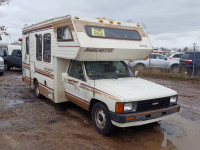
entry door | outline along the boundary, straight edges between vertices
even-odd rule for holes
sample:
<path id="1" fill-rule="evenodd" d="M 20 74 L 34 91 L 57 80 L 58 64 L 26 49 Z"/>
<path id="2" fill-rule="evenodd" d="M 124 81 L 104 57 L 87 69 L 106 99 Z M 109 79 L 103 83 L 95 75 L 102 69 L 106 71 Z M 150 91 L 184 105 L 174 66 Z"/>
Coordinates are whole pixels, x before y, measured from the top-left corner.
<path id="1" fill-rule="evenodd" d="M 24 66 L 25 77 L 29 79 L 31 82 L 31 78 L 30 65 L 30 47 L 29 36 L 27 36 L 25 40 L 26 40 L 25 45 L 25 56 L 24 61 L 25 65 L 24 63 L 25 68 Z M 31 84 L 31 83 L 32 82 L 28 83 Z"/>
<path id="2" fill-rule="evenodd" d="M 88 109 L 89 107 L 89 103 L 86 99 L 86 92 L 83 86 L 84 85 L 86 84 L 85 79 L 84 73 L 83 70 L 83 66 L 81 61 L 72 61 L 70 65 L 69 72 L 68 70 L 68 75 L 66 76 L 64 80 L 65 94 L 68 100 L 71 101 L 76 104 L 85 109 Z"/>

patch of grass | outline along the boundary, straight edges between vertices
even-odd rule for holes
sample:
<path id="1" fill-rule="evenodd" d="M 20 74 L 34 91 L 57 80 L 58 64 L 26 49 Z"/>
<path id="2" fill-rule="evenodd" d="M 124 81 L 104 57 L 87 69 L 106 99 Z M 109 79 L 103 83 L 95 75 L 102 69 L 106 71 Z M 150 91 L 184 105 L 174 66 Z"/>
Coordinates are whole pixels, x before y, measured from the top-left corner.
<path id="1" fill-rule="evenodd" d="M 200 82 L 200 76 L 197 76 L 193 77 L 184 72 L 179 72 L 181 73 L 177 72 L 173 73 L 174 72 L 170 72 L 170 70 L 161 69 L 157 69 L 151 68 L 152 69 L 148 69 L 140 70 L 138 74 L 138 77 L 149 77 L 163 79 L 171 79 L 175 80 L 188 81 Z M 136 68 L 131 68 L 133 72 L 136 71 Z"/>

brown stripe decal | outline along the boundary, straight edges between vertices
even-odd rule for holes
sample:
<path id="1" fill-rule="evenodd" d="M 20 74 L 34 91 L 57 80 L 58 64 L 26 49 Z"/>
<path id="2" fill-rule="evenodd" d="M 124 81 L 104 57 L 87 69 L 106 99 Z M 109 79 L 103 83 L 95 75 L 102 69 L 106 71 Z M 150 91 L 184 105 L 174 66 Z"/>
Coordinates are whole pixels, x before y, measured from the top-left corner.
<path id="1" fill-rule="evenodd" d="M 35 72 L 48 77 L 52 79 L 54 79 L 54 75 L 49 73 L 50 72 L 47 72 L 43 70 L 36 68 L 35 67 Z"/>
<path id="2" fill-rule="evenodd" d="M 47 25 L 49 26 L 44 26 L 42 27 L 29 30 L 23 31 L 23 34 L 26 34 L 32 32 L 46 29 L 50 28 L 54 28 L 53 27 L 52 25 Z"/>
<path id="3" fill-rule="evenodd" d="M 89 101 L 86 100 L 76 96 L 70 93 L 65 91 L 65 95 L 67 99 L 81 107 L 87 110 L 89 110 L 89 103 L 90 105 Z"/>
<path id="4" fill-rule="evenodd" d="M 54 91 L 52 88 L 48 87 L 43 84 L 39 83 L 39 85 L 44 87 L 52 91 Z"/>
<path id="5" fill-rule="evenodd" d="M 30 65 L 24 62 L 22 64 L 23 69 L 24 68 L 30 70 Z"/>
<path id="6" fill-rule="evenodd" d="M 93 93 L 104 96 L 108 98 L 116 101 L 121 102 L 121 100 L 120 100 L 114 96 L 101 90 L 95 88 L 82 83 L 81 82 L 80 88 L 82 88 L 91 92 L 95 92 Z"/>
<path id="7" fill-rule="evenodd" d="M 31 85 L 31 81 L 30 78 L 26 77 L 22 77 L 22 81 L 27 84 L 30 85 Z"/>

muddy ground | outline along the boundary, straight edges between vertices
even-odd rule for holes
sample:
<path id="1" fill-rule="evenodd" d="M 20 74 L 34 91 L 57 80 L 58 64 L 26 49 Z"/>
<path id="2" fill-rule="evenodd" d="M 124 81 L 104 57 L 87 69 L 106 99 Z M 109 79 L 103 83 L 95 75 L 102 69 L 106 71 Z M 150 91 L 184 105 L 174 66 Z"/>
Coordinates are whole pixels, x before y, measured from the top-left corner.
<path id="1" fill-rule="evenodd" d="M 138 150 L 171 150 L 175 149 L 186 150 L 200 150 L 200 83 L 191 83 L 188 81 L 179 81 L 148 78 L 147 79 L 166 86 L 178 91 L 179 95 L 179 102 L 182 107 L 179 113 L 167 120 L 152 124 L 138 127 L 124 128 L 115 128 L 114 132 L 111 136 L 107 137 L 100 135 L 93 127 L 88 113 L 84 110 L 70 103 L 55 104 L 46 99 L 36 99 L 32 90 L 21 81 L 21 73 L 18 71 L 8 71 L 4 76 L 0 76 L 0 150 L 36 150 L 40 149 L 45 150 L 80 149 L 102 149 L 122 149 L 127 150 L 131 149 Z"/>

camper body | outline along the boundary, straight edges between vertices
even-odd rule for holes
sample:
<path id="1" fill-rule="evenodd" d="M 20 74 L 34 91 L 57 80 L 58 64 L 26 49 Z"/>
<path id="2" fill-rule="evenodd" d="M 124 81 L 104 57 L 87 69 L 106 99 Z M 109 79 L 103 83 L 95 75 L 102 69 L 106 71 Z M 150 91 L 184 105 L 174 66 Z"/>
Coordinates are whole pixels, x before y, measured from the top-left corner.
<path id="1" fill-rule="evenodd" d="M 32 87 L 35 91 L 37 97 L 44 96 L 56 103 L 58 103 L 70 101 L 91 112 L 93 123 L 97 130 L 102 134 L 106 135 L 111 131 L 112 125 L 120 127 L 126 127 L 140 125 L 158 121 L 171 115 L 178 111 L 180 107 L 177 103 L 177 92 L 165 87 L 136 77 L 123 61 L 130 60 L 147 59 L 152 51 L 152 46 L 146 34 L 140 25 L 123 23 L 105 19 L 80 19 L 76 17 L 69 16 L 65 16 L 52 19 L 36 24 L 30 26 L 23 29 L 22 59 L 23 77 L 23 81 Z"/>

